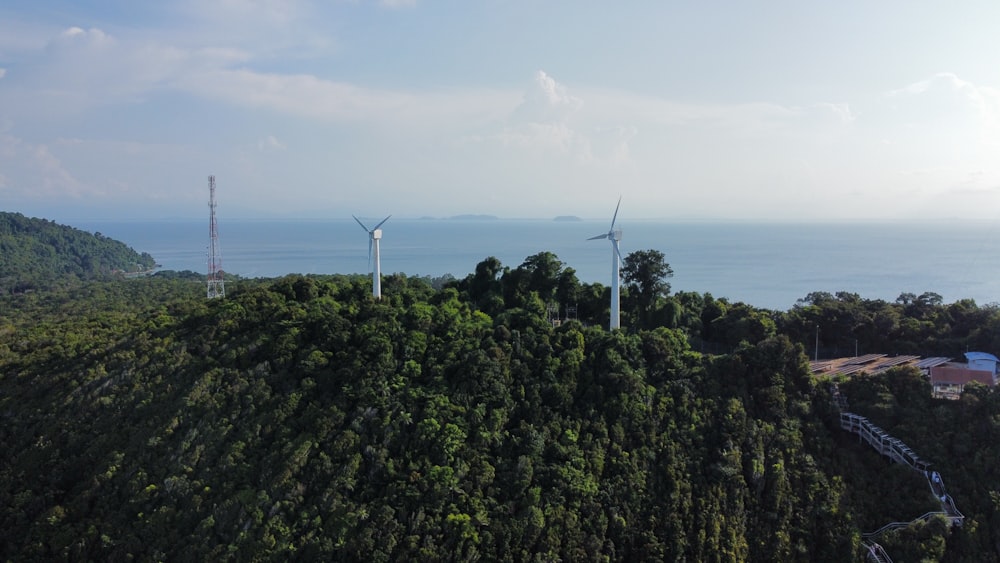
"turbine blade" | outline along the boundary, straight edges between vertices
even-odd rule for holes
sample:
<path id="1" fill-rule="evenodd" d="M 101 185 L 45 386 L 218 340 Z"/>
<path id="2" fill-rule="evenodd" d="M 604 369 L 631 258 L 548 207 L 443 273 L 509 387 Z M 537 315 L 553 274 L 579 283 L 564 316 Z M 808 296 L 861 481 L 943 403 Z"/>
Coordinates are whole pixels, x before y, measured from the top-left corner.
<path id="1" fill-rule="evenodd" d="M 359 219 L 355 216 L 352 215 L 352 216 L 363 229 L 367 232 L 369 232 L 369 229 L 362 223 L 360 219 Z"/>
<path id="2" fill-rule="evenodd" d="M 610 238 L 608 234 L 602 234 L 592 237 L 591 237 L 586 240 L 594 240 Z"/>
<path id="3" fill-rule="evenodd" d="M 617 258 L 621 262 L 622 258 L 618 242 L 619 241 L 615 240 L 612 236 L 611 240 L 613 247 L 614 252 L 617 257 Z"/>
<path id="4" fill-rule="evenodd" d="M 611 229 L 609 230 L 613 231 L 616 220 L 617 214 L 619 210 L 621 200 L 621 196 L 620 196 L 614 213 L 613 218 L 611 225 Z"/>
<path id="5" fill-rule="evenodd" d="M 372 252 L 373 238 L 371 235 L 369 238 L 368 260 L 368 264 L 369 272 L 373 271 L 372 270 Z"/>
<path id="6" fill-rule="evenodd" d="M 376 227 L 373 227 L 372 231 L 376 230 L 383 224 L 392 216 L 390 215 L 389 215 L 375 226 Z"/>

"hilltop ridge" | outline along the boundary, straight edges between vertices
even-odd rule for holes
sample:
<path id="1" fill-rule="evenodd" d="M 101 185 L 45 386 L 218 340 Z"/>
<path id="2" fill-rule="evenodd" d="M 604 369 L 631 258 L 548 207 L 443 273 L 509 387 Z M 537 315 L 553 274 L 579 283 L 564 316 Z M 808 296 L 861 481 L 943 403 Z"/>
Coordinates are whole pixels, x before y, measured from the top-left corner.
<path id="1" fill-rule="evenodd" d="M 44 219 L 26 217 L 20 213 L 0 212 L 0 291 L 19 291 L 50 286 L 70 278 L 81 280 L 105 278 L 119 274 L 149 271 L 155 267 L 155 260 L 147 253 L 139 253 L 121 242 L 97 233 L 90 233 Z"/>

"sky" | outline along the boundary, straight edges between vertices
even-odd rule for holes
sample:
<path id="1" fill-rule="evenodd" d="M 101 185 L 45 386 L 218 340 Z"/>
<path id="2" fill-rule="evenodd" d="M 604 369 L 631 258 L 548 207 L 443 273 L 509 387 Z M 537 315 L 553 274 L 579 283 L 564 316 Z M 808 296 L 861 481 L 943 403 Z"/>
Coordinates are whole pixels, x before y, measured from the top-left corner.
<path id="1" fill-rule="evenodd" d="M 207 218 L 209 174 L 216 176 L 219 217 L 295 219 L 486 214 L 513 218 L 610 217 L 621 196 L 620 218 L 766 221 L 1000 219 L 1000 2 L 903 0 L 812 2 L 796 0 L 732 1 L 462 0 L 8 0 L 0 4 L 0 209 L 62 221 Z"/>

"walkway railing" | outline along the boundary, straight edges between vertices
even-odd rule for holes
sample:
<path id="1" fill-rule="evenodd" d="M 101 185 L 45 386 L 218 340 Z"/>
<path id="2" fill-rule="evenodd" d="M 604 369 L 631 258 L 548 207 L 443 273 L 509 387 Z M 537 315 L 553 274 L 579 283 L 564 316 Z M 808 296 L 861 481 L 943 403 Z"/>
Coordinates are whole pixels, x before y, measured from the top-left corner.
<path id="1" fill-rule="evenodd" d="M 888 531 L 907 527 L 919 521 L 929 521 L 934 517 L 939 515 L 948 518 L 949 516 L 947 512 L 938 512 L 928 512 L 908 522 L 893 522 L 885 525 L 873 532 L 863 533 L 862 537 L 866 539 L 873 538 L 883 533 Z"/>
<path id="2" fill-rule="evenodd" d="M 892 560 L 880 544 L 874 543 L 863 543 L 866 550 L 866 560 L 878 563 L 893 563 Z"/>
<path id="3" fill-rule="evenodd" d="M 873 532 L 861 534 L 865 540 L 869 540 L 887 531 L 906 527 L 919 521 L 927 521 L 936 516 L 941 516 L 949 520 L 952 526 L 961 526 L 965 517 L 956 507 L 952 498 L 946 491 L 943 479 L 938 472 L 928 470 L 930 463 L 922 459 L 899 439 L 893 437 L 864 417 L 847 411 L 847 401 L 834 383 L 832 387 L 833 399 L 840 411 L 840 425 L 842 429 L 859 435 L 859 440 L 868 444 L 881 454 L 887 456 L 894 462 L 904 464 L 915 470 L 922 472 L 928 481 L 931 491 L 940 503 L 943 510 L 929 512 L 909 522 L 893 522 L 885 525 Z M 866 557 L 869 561 L 891 563 L 891 559 L 881 546 L 874 542 L 865 541 Z"/>
<path id="4" fill-rule="evenodd" d="M 842 429 L 858 434 L 860 439 L 876 449 L 879 453 L 888 457 L 898 463 L 902 463 L 920 471 L 926 471 L 930 463 L 920 459 L 915 453 L 900 440 L 893 437 L 864 417 L 850 412 L 840 412 L 840 425 Z"/>

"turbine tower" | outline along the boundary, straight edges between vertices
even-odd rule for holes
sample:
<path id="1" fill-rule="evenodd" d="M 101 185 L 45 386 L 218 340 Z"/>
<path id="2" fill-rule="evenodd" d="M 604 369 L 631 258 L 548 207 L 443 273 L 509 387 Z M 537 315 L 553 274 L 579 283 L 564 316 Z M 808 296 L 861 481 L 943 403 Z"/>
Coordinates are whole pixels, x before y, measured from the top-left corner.
<path id="1" fill-rule="evenodd" d="M 608 239 L 611 243 L 612 247 L 612 268 L 611 301 L 610 321 L 609 326 L 611 330 L 620 328 L 620 275 L 621 257 L 619 243 L 622 238 L 622 229 L 615 229 L 615 222 L 620 205 L 621 197 L 620 197 L 613 216 L 610 230 L 605 234 L 598 235 L 590 238 L 588 240 Z"/>
<path id="2" fill-rule="evenodd" d="M 381 275 L 380 264 L 380 249 L 379 242 L 382 236 L 382 230 L 379 228 L 392 216 L 390 215 L 377 224 L 371 230 L 367 227 L 355 216 L 353 216 L 358 223 L 369 235 L 369 266 L 371 269 L 372 259 L 372 251 L 374 246 L 373 295 L 375 299 L 381 299 L 381 286 L 380 279 Z"/>
<path id="3" fill-rule="evenodd" d="M 208 177 L 209 184 L 210 196 L 209 206 L 210 208 L 210 241 L 208 261 L 207 290 L 207 295 L 208 299 L 217 298 L 225 297 L 224 277 L 224 273 L 221 267 L 221 252 L 219 248 L 218 235 L 218 230 L 216 218 L 215 185 L 215 178 L 213 174 Z"/>

